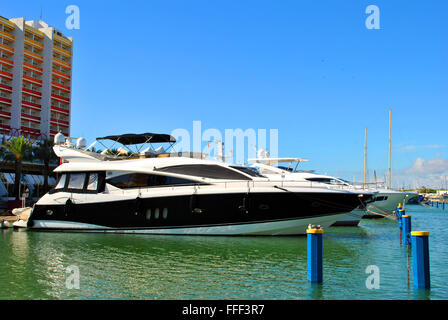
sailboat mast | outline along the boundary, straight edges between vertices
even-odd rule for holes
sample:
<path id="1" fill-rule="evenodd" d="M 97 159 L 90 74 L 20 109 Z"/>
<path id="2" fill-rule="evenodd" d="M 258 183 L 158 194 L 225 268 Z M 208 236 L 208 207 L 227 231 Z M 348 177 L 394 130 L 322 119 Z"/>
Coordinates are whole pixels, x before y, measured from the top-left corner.
<path id="1" fill-rule="evenodd" d="M 367 128 L 365 128 L 365 138 L 364 155 L 364 188 L 366 188 L 367 182 Z"/>
<path id="2" fill-rule="evenodd" d="M 389 109 L 389 155 L 388 172 L 388 189 L 392 188 L 391 187 L 391 109 Z"/>

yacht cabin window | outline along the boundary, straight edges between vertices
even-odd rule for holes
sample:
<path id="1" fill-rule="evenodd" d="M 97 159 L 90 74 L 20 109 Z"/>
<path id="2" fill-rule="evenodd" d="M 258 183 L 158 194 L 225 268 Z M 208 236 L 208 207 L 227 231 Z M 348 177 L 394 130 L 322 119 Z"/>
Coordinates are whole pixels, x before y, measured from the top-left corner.
<path id="1" fill-rule="evenodd" d="M 86 175 L 83 173 L 71 173 L 70 176 L 69 180 L 68 189 L 83 189 L 84 184 Z"/>
<path id="2" fill-rule="evenodd" d="M 90 173 L 88 182 L 87 186 L 87 190 L 94 191 L 96 191 L 98 187 L 98 174 L 96 173 Z"/>
<path id="3" fill-rule="evenodd" d="M 60 177 L 58 182 L 56 186 L 55 185 L 55 189 L 63 189 L 65 186 L 66 178 L 66 174 L 62 174 Z"/>
<path id="4" fill-rule="evenodd" d="M 127 173 L 107 179 L 107 183 L 121 189 L 136 188 L 161 187 L 162 186 L 185 185 L 192 185 L 205 184 L 200 182 L 174 177 L 162 175 L 147 174 L 139 173 Z"/>
<path id="5" fill-rule="evenodd" d="M 54 188 L 49 193 L 60 192 L 89 193 L 96 193 L 104 191 L 105 181 L 105 172 L 86 172 L 82 173 L 78 172 L 73 172 L 71 173 L 65 173 L 61 174 L 58 182 Z"/>

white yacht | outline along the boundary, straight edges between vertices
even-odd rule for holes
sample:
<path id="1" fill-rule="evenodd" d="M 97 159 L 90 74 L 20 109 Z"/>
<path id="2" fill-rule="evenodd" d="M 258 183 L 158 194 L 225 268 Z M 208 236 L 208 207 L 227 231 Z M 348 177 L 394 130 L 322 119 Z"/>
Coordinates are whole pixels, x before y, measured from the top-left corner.
<path id="1" fill-rule="evenodd" d="M 357 192 L 326 188 L 324 184 L 290 180 L 268 178 L 247 168 L 217 161 L 205 160 L 201 154 L 169 152 L 165 150 L 139 147 L 136 153 L 131 154 L 123 149 L 118 149 L 121 157 L 87 151 L 84 140 L 78 139 L 76 147 L 61 135 L 56 135 L 54 150 L 63 163 L 54 170 L 59 176 L 58 184 L 35 204 L 28 221 L 28 229 L 36 230 L 157 234 L 196 235 L 292 235 L 305 234 L 308 224 L 320 225 L 324 228 L 343 218 L 355 208 L 372 198 L 371 192 Z M 109 140 L 127 147 L 132 145 L 158 142 L 174 144 L 176 139 L 168 135 L 145 133 L 102 137 L 99 141 Z"/>
<path id="2" fill-rule="evenodd" d="M 376 217 L 374 218 L 392 217 L 399 202 L 404 204 L 409 196 L 415 195 L 407 192 L 384 189 L 372 188 L 366 189 L 362 186 L 355 185 L 344 180 L 334 177 L 326 175 L 318 174 L 308 171 L 298 171 L 298 166 L 301 162 L 308 161 L 308 159 L 298 158 L 262 158 L 247 159 L 251 162 L 256 162 L 250 167 L 257 168 L 258 172 L 271 179 L 279 176 L 287 181 L 301 181 L 310 185 L 311 187 L 317 183 L 324 184 L 327 188 L 336 189 L 349 190 L 353 192 L 371 192 L 375 194 L 369 202 L 356 208 L 342 219 L 335 222 L 332 226 L 357 226 L 363 217 Z M 288 167 L 275 166 L 279 163 L 289 163 Z"/>
<path id="3" fill-rule="evenodd" d="M 316 185 L 320 185 L 329 189 L 344 190 L 348 190 L 352 192 L 356 192 L 361 194 L 365 192 L 373 192 L 368 190 L 360 190 L 343 180 L 327 175 L 317 174 L 311 171 L 301 171 L 297 170 L 298 166 L 301 162 L 308 161 L 308 159 L 298 158 L 254 158 L 247 161 L 256 162 L 251 165 L 252 168 L 256 168 L 259 173 L 271 179 L 278 179 L 279 177 L 288 181 L 300 181 L 312 187 Z M 368 201 L 361 204 L 356 208 L 350 212 L 344 217 L 331 224 L 334 226 L 357 226 L 365 213 L 365 212 Z M 291 164 L 287 167 L 275 166 L 275 163 L 286 163 L 284 162 Z"/>

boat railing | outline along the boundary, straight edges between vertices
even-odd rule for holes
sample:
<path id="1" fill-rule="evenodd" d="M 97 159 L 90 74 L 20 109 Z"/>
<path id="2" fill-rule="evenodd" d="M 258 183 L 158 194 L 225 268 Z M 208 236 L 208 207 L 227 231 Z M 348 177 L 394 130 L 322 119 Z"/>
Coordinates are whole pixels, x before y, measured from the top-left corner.
<path id="1" fill-rule="evenodd" d="M 314 182 L 306 181 L 290 182 L 292 181 L 262 181 L 250 180 L 244 182 L 240 180 L 234 180 L 232 181 L 214 181 L 209 184 L 200 184 L 200 183 L 193 185 L 195 194 L 198 190 L 205 189 L 210 189 L 211 186 L 213 189 L 230 190 L 239 189 L 238 193 L 242 191 L 249 193 L 255 189 L 259 190 L 264 188 L 269 189 L 276 188 L 288 192 L 293 192 L 298 189 L 316 189 L 341 190 L 354 191 L 355 189 L 349 186 L 332 186 Z M 172 185 L 174 186 L 152 187 L 143 187 L 138 189 L 139 194 L 143 192 L 151 192 L 156 188 L 173 191 L 179 191 L 185 188 L 191 190 L 192 185 Z M 122 189 L 121 191 L 122 195 L 128 195 L 135 194 L 135 189 Z"/>

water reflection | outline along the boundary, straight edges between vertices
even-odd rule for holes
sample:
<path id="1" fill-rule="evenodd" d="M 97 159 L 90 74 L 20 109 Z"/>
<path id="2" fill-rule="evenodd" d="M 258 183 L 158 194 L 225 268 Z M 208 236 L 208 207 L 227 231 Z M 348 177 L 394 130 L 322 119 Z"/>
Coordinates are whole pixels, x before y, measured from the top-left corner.
<path id="1" fill-rule="evenodd" d="M 9 291 L 0 291 L 0 298 L 5 299 L 330 299 L 422 299 L 447 298 L 445 270 L 446 252 L 444 243 L 448 243 L 440 219 L 435 219 L 441 231 L 432 233 L 430 258 L 432 287 L 430 291 L 414 290 L 412 282 L 412 259 L 400 243 L 399 233 L 396 223 L 388 221 L 365 221 L 357 228 L 328 228 L 324 235 L 324 282 L 321 286 L 312 284 L 307 281 L 306 237 L 222 237 L 98 234 L 1 231 L 0 266 L 4 272 L 0 273 L 0 282 L 8 286 Z M 380 289 L 372 291 L 366 287 L 366 268 L 369 264 L 378 266 L 381 280 Z M 67 274 L 66 267 L 75 265 L 80 269 L 80 289 L 70 289 L 66 287 Z M 431 216 L 424 212 L 426 221 L 431 221 Z"/>

